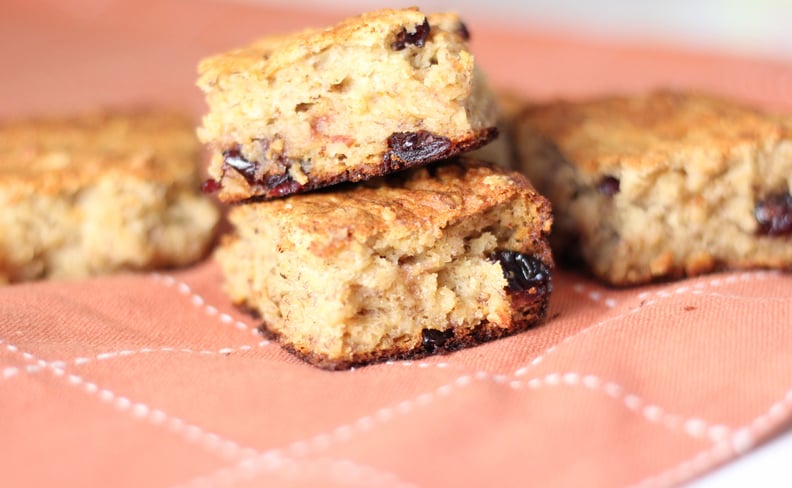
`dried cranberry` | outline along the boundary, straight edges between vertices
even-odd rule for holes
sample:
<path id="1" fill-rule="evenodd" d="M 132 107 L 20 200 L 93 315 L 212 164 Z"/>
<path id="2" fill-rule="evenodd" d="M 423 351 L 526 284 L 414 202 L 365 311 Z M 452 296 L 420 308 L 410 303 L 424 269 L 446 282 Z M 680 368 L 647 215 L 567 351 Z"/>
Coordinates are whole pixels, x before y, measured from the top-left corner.
<path id="1" fill-rule="evenodd" d="M 610 197 L 620 192 L 620 180 L 612 176 L 605 175 L 599 182 L 597 186 L 598 191 L 604 195 Z"/>
<path id="2" fill-rule="evenodd" d="M 422 330 L 422 345 L 425 350 L 430 353 L 434 352 L 438 349 L 443 347 L 446 343 L 446 342 L 454 337 L 454 333 L 452 329 L 443 330 L 431 329 L 426 328 Z"/>
<path id="3" fill-rule="evenodd" d="M 411 163 L 424 162 L 439 159 L 449 154 L 452 147 L 450 139 L 436 135 L 428 131 L 423 130 L 415 132 L 408 132 L 394 133 L 387 139 L 388 150 L 383 159 L 386 171 L 393 171 L 406 166 Z"/>
<path id="4" fill-rule="evenodd" d="M 232 168 L 243 176 L 251 187 L 264 188 L 264 195 L 269 198 L 281 197 L 287 195 L 298 192 L 304 188 L 304 185 L 294 181 L 288 173 L 282 174 L 272 175 L 265 178 L 264 176 L 258 177 L 257 174 L 260 166 L 258 162 L 252 162 L 244 158 L 237 146 L 223 152 L 226 167 Z M 210 188 L 214 188 L 214 184 L 208 182 L 204 184 Z"/>
<path id="5" fill-rule="evenodd" d="M 464 22 L 460 22 L 458 27 L 457 32 L 463 40 L 468 41 L 470 40 L 470 33 L 465 23 Z"/>
<path id="6" fill-rule="evenodd" d="M 759 202 L 755 207 L 754 215 L 759 225 L 757 233 L 772 236 L 780 236 L 792 234 L 792 195 L 787 194 L 777 194 L 769 196 L 764 200 Z"/>
<path id="7" fill-rule="evenodd" d="M 201 188 L 204 193 L 213 193 L 221 188 L 220 182 L 214 179 L 208 179 L 202 183 Z"/>
<path id="8" fill-rule="evenodd" d="M 271 176 L 266 182 L 267 194 L 268 197 L 279 197 L 295 193 L 301 189 L 304 186 L 295 181 L 287 174 Z"/>
<path id="9" fill-rule="evenodd" d="M 532 256 L 518 252 L 506 250 L 507 251 L 499 251 L 494 254 L 494 258 L 499 261 L 503 270 L 503 274 L 507 281 L 507 290 L 513 292 L 519 292 L 528 291 L 532 289 L 537 289 L 546 288 L 549 292 L 551 288 L 550 275 L 550 270 L 542 261 Z"/>
<path id="10" fill-rule="evenodd" d="M 391 44 L 391 48 L 397 51 L 405 49 L 407 45 L 413 45 L 417 47 L 423 47 L 430 31 L 430 26 L 427 19 L 425 18 L 422 24 L 415 26 L 415 31 L 412 33 L 407 32 L 406 28 L 403 28 L 397 35 L 395 40 Z"/>
<path id="11" fill-rule="evenodd" d="M 243 157 L 238 147 L 234 147 L 223 151 L 224 162 L 228 166 L 232 168 L 245 177 L 249 184 L 253 185 L 256 180 L 256 172 L 259 166 L 258 163 L 249 161 Z"/>

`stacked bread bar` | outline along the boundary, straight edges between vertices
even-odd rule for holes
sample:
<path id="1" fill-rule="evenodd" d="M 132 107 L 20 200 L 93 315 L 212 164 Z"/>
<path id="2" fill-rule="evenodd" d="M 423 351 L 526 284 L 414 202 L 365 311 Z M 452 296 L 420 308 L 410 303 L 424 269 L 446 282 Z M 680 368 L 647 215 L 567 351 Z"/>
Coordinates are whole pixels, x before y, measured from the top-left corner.
<path id="1" fill-rule="evenodd" d="M 257 42 L 250 46 L 202 61 L 198 85 L 205 91 L 210 110 L 198 134 L 214 152 L 206 188 L 216 191 L 221 201 L 235 203 L 229 214 L 235 231 L 224 239 L 216 255 L 225 275 L 225 289 L 234 302 L 256 311 L 263 319 L 262 330 L 276 337 L 285 347 L 316 366 L 339 369 L 382 360 L 413 357 L 453 350 L 524 330 L 544 319 L 551 287 L 552 260 L 547 241 L 551 220 L 549 205 L 520 174 L 456 155 L 482 146 L 496 137 L 494 101 L 469 51 L 467 27 L 453 14 L 425 15 L 416 9 L 378 11 L 345 21 L 333 27 Z"/>

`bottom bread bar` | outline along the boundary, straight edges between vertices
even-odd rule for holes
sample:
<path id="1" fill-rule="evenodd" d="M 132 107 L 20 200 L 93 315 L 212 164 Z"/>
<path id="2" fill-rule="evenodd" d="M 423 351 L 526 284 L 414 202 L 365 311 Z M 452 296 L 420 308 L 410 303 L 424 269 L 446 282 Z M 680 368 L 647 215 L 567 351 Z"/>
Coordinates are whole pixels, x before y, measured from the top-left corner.
<path id="1" fill-rule="evenodd" d="M 327 369 L 342 369 L 383 360 L 420 357 L 467 347 L 525 330 L 544 320 L 551 288 L 552 260 L 547 240 L 552 221 L 548 202 L 538 194 L 523 176 L 472 160 L 458 159 L 354 185 L 340 186 L 331 191 L 299 195 L 277 201 L 250 203 L 233 207 L 229 215 L 236 232 L 226 236 L 216 255 L 225 275 L 225 290 L 236 304 L 256 311 L 263 320 L 262 330 L 279 341 L 287 349 L 312 364 Z"/>

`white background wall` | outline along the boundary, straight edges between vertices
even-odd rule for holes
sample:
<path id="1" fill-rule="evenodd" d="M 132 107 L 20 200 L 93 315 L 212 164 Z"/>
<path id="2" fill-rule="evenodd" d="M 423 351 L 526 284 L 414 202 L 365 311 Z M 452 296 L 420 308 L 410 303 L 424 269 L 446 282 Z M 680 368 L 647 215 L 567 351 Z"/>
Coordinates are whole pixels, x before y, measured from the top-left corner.
<path id="1" fill-rule="evenodd" d="M 468 17 L 526 28 L 558 28 L 614 38 L 634 38 L 675 45 L 691 46 L 698 49 L 724 51 L 756 56 L 792 59 L 792 0 L 545 0 L 394 0 L 390 1 L 342 0 L 330 1 L 312 0 L 236 0 L 252 3 L 282 4 L 289 6 L 305 5 L 313 8 L 340 9 L 352 13 L 386 7 L 419 6 L 425 11 L 456 10 Z"/>

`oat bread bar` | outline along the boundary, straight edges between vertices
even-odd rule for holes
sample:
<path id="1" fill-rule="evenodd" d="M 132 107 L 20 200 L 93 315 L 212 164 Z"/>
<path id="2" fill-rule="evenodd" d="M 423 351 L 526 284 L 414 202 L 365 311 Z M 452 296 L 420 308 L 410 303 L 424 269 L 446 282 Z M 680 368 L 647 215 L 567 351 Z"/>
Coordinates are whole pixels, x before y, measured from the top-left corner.
<path id="1" fill-rule="evenodd" d="M 413 8 L 400 10 L 382 10 L 351 18 L 325 30 L 310 30 L 293 35 L 260 40 L 251 46 L 205 59 L 200 64 L 198 85 L 205 93 L 209 110 L 198 133 L 201 140 L 209 145 L 213 152 L 206 189 L 217 190 L 219 199 L 226 202 L 277 197 L 347 181 L 360 181 L 477 148 L 495 137 L 495 104 L 469 49 L 467 29 L 456 14 L 424 14 Z"/>
<path id="2" fill-rule="evenodd" d="M 235 303 L 254 310 L 263 318 L 263 330 L 276 337 L 284 347 L 318 367 L 336 369 L 390 359 L 417 357 L 458 349 L 521 331 L 544 319 L 551 289 L 550 274 L 552 259 L 546 238 L 551 226 L 550 207 L 522 175 L 470 160 L 453 160 L 356 184 L 343 185 L 330 192 L 314 192 L 277 200 L 234 206 L 229 214 L 236 233 L 226 236 L 216 254 L 225 275 L 225 290 Z"/>
<path id="3" fill-rule="evenodd" d="M 614 285 L 631 285 L 658 279 L 696 275 L 714 270 L 760 267 L 790 268 L 792 257 L 792 118 L 764 113 L 727 100 L 696 93 L 660 92 L 634 97 L 610 97 L 576 103 L 559 102 L 536 106 L 521 115 L 517 129 L 522 170 L 553 203 L 556 224 L 552 241 L 557 254 L 581 258 L 595 275 Z"/>
<path id="4" fill-rule="evenodd" d="M 139 110 L 121 113 L 98 112 L 65 117 L 7 122 L 0 128 L 0 283 L 46 278 L 76 278 L 125 269 L 142 269 L 188 264 L 202 257 L 210 246 L 218 216 L 216 208 L 200 191 L 198 168 L 200 149 L 191 120 L 176 113 Z"/>

